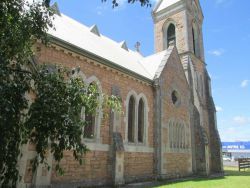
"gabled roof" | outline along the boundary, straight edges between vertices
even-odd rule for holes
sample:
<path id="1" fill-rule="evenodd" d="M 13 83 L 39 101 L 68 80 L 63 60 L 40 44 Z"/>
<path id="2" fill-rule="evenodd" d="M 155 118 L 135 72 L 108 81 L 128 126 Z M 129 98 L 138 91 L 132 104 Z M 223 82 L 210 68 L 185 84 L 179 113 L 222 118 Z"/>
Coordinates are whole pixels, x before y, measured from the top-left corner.
<path id="1" fill-rule="evenodd" d="M 154 79 L 156 75 L 156 74 L 159 70 L 159 67 L 161 67 L 161 64 L 164 63 L 166 62 L 164 56 L 165 58 L 166 54 L 169 54 L 169 50 L 165 50 L 165 51 L 160 52 L 144 58 L 140 61 L 151 76 L 151 79 Z M 164 59 L 164 62 L 163 61 Z"/>
<path id="2" fill-rule="evenodd" d="M 168 7 L 182 0 L 159 0 L 155 7 L 153 11 L 153 12 L 157 13 L 155 12 L 161 12 L 159 11 L 163 10 Z"/>
<path id="3" fill-rule="evenodd" d="M 140 53 L 131 50 L 127 48 L 127 44 L 124 42 L 119 43 L 108 38 L 100 33 L 96 25 L 90 28 L 62 14 L 60 16 L 55 14 L 55 18 L 53 21 L 54 27 L 55 29 L 50 28 L 48 32 L 52 38 L 57 39 L 64 42 L 65 44 L 69 44 L 91 54 L 93 54 L 108 62 L 111 62 L 121 68 L 127 70 L 145 78 L 153 81 L 156 71 L 162 60 L 166 51 L 147 57 L 143 57 Z"/>

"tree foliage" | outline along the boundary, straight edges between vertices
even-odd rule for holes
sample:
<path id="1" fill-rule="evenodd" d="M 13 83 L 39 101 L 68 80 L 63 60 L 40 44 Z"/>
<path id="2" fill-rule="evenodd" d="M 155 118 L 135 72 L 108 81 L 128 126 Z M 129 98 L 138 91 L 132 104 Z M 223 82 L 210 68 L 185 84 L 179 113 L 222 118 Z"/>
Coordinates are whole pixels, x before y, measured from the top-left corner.
<path id="1" fill-rule="evenodd" d="M 26 135 L 26 131 L 23 119 L 24 119 L 24 111 L 28 106 L 28 102 L 24 94 L 30 90 L 30 86 L 31 74 L 27 72 L 24 68 L 27 64 L 32 54 L 31 48 L 35 38 L 46 42 L 46 29 L 51 26 L 50 17 L 51 13 L 49 9 L 46 8 L 45 4 L 34 4 L 29 6 L 27 10 L 27 4 L 22 0 L 15 0 L 11 1 L 7 0 L 2 0 L 0 4 L 0 83 L 0 133 L 0 182 L 4 188 L 10 186 L 14 187 L 19 176 L 17 168 L 16 168 L 20 151 L 20 144 Z"/>
<path id="2" fill-rule="evenodd" d="M 87 86 L 79 76 L 78 78 L 77 73 L 72 75 L 71 71 L 66 68 L 59 66 L 50 66 L 44 65 L 39 67 L 39 72 L 33 77 L 35 82 L 32 95 L 35 95 L 35 100 L 32 104 L 29 110 L 27 120 L 25 125 L 30 134 L 28 138 L 36 147 L 37 156 L 34 161 L 33 167 L 36 168 L 39 163 L 46 163 L 46 158 L 49 149 L 53 156 L 53 157 L 57 163 L 56 168 L 61 174 L 63 171 L 60 167 L 59 163 L 63 157 L 63 152 L 66 150 L 71 150 L 75 159 L 82 163 L 82 155 L 89 151 L 83 141 L 83 127 L 88 125 L 88 122 L 84 121 L 81 115 L 84 109 L 84 114 L 91 114 L 95 115 L 102 104 L 108 104 L 103 106 L 119 110 L 121 109 L 119 99 L 113 96 L 108 96 L 100 92 L 95 84 Z M 101 103 L 100 99 L 103 99 L 105 103 Z"/>
<path id="3" fill-rule="evenodd" d="M 82 107 L 87 112 L 92 114 L 96 113 L 96 108 L 100 105 L 98 97 L 104 98 L 105 107 L 115 108 L 119 110 L 121 106 L 118 98 L 113 96 L 106 96 L 98 91 L 96 87 L 87 87 L 77 76 L 73 77 L 66 68 L 48 65 L 39 66 L 32 63 L 33 52 L 32 47 L 37 40 L 41 41 L 46 44 L 48 40 L 46 32 L 49 27 L 52 27 L 52 18 L 53 12 L 49 7 L 49 0 L 45 0 L 40 3 L 29 4 L 22 0 L 1 0 L 0 5 L 0 108 L 0 183 L 1 187 L 16 187 L 16 182 L 20 179 L 17 166 L 19 157 L 21 157 L 20 146 L 29 142 L 33 143 L 36 149 L 37 155 L 33 162 L 34 171 L 39 163 L 46 163 L 47 153 L 51 152 L 57 164 L 57 171 L 62 172 L 59 165 L 60 161 L 63 157 L 63 151 L 68 150 L 73 150 L 74 157 L 81 163 L 82 156 L 87 150 L 82 139 L 82 129 L 86 124 L 81 117 Z M 28 95 L 34 96 L 34 101 L 29 105 Z"/>
<path id="4" fill-rule="evenodd" d="M 140 6 L 144 6 L 151 7 L 152 5 L 150 2 L 150 0 L 127 0 L 128 3 L 133 3 L 138 2 L 142 5 Z M 112 0 L 112 2 L 113 8 L 119 6 L 119 0 Z M 107 0 L 102 0 L 102 2 L 105 2 L 109 0 Z"/>

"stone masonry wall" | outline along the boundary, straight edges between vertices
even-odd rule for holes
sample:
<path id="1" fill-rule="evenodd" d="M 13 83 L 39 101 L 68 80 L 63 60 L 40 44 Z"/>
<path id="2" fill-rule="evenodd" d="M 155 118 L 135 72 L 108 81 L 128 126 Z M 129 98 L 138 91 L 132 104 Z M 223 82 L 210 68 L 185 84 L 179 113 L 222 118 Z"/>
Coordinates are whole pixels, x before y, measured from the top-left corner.
<path id="1" fill-rule="evenodd" d="M 171 16 L 166 19 L 163 19 L 155 23 L 154 29 L 155 41 L 155 52 L 159 52 L 164 50 L 163 47 L 164 36 L 163 29 L 165 25 L 166 24 L 170 23 L 170 22 L 175 24 L 176 28 L 176 42 L 177 48 L 179 53 L 182 53 L 188 51 L 188 45 L 186 41 L 186 28 L 184 27 L 185 25 L 185 11 L 182 11 L 178 13 Z"/>

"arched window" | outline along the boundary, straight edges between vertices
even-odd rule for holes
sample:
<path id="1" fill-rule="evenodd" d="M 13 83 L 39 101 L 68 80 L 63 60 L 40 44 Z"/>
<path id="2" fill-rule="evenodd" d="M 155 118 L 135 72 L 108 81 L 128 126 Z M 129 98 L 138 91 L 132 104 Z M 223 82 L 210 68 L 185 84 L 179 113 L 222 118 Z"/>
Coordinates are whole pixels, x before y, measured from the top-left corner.
<path id="1" fill-rule="evenodd" d="M 177 133 L 177 144 L 178 142 L 177 147 L 178 148 L 180 148 L 181 144 L 181 126 L 179 123 L 177 129 L 178 130 Z"/>
<path id="2" fill-rule="evenodd" d="M 129 100 L 128 113 L 128 141 L 130 142 L 134 142 L 135 140 L 135 133 L 134 135 L 135 131 L 135 99 L 132 95 Z"/>
<path id="3" fill-rule="evenodd" d="M 138 142 L 142 143 L 144 140 L 144 133 L 145 117 L 145 108 L 144 103 L 142 97 L 139 101 L 138 112 Z"/>
<path id="4" fill-rule="evenodd" d="M 169 129 L 168 133 L 169 147 L 171 149 L 186 149 L 188 148 L 187 141 L 188 138 L 187 133 L 186 127 L 184 123 L 177 121 L 170 121 L 168 125 Z"/>
<path id="5" fill-rule="evenodd" d="M 200 57 L 199 52 L 199 44 L 198 40 L 199 42 L 198 37 L 198 33 L 196 27 L 193 26 L 192 29 L 193 44 L 193 50 L 194 54 L 198 57 Z"/>
<path id="6" fill-rule="evenodd" d="M 95 121 L 96 123 L 95 118 L 96 120 L 95 114 L 94 114 L 90 112 L 89 113 L 89 109 L 85 109 L 85 123 L 86 123 L 84 127 L 84 138 L 93 138 L 95 133 Z M 96 83 L 92 82 L 94 83 L 89 84 L 88 89 L 88 93 L 97 88 L 97 87 Z"/>
<path id="7" fill-rule="evenodd" d="M 175 43 L 176 41 L 176 35 L 175 28 L 174 24 L 170 23 L 172 24 L 168 25 L 168 27 L 164 29 L 164 49 L 167 49 L 172 41 Z"/>
<path id="8" fill-rule="evenodd" d="M 178 124 L 175 122 L 173 126 L 175 127 L 173 127 L 174 131 L 173 135 L 174 137 L 174 145 L 173 143 L 174 148 L 177 148 L 177 130 L 178 132 L 177 127 Z"/>
<path id="9" fill-rule="evenodd" d="M 192 30 L 193 44 L 193 51 L 195 55 L 196 53 L 196 44 L 195 37 L 194 28 L 192 26 Z"/>
<path id="10" fill-rule="evenodd" d="M 176 37 L 175 32 L 175 28 L 174 24 L 170 24 L 167 31 L 167 44 L 168 46 L 166 47 L 169 47 L 170 42 L 174 41 L 175 43 Z"/>
<path id="11" fill-rule="evenodd" d="M 173 140 L 173 124 L 174 123 L 170 122 L 169 127 L 169 138 L 170 142 L 169 140 L 170 144 L 170 148 L 173 148 L 174 147 Z"/>
<path id="12" fill-rule="evenodd" d="M 182 125 L 182 132 L 181 133 L 182 137 L 181 135 L 182 141 L 181 148 L 183 148 L 184 150 L 185 146 L 185 128 L 183 124 Z"/>

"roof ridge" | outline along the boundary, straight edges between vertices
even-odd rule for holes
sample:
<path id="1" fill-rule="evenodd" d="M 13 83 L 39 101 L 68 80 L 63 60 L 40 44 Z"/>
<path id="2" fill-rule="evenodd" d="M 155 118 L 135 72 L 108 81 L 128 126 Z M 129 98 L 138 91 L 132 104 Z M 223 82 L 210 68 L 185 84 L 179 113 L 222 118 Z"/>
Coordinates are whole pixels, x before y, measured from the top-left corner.
<path id="1" fill-rule="evenodd" d="M 101 34 L 99 36 L 91 34 L 91 29 L 96 28 L 96 25 L 89 27 L 78 21 L 71 18 L 66 15 L 62 14 L 61 16 L 55 15 L 55 19 L 53 21 L 55 26 L 55 30 L 53 29 L 49 29 L 49 34 L 54 37 L 58 39 L 66 44 L 72 45 L 78 48 L 96 56 L 113 63 L 120 67 L 129 71 L 134 72 L 139 75 L 150 80 L 152 80 L 154 72 L 146 67 L 142 64 L 142 60 L 147 58 L 135 51 L 128 48 L 125 50 L 127 46 L 125 41 L 120 42 L 120 43 L 108 37 Z"/>

